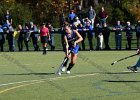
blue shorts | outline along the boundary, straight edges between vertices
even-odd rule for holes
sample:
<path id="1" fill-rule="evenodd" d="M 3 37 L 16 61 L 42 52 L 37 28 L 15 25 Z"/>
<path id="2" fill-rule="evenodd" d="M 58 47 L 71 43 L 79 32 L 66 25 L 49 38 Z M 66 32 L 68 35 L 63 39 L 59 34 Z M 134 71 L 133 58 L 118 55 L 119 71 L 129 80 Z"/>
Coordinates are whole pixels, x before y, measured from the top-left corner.
<path id="1" fill-rule="evenodd" d="M 76 47 L 69 47 L 69 51 L 70 49 L 72 53 L 77 54 L 78 54 L 79 49 L 79 45 L 74 46 Z"/>

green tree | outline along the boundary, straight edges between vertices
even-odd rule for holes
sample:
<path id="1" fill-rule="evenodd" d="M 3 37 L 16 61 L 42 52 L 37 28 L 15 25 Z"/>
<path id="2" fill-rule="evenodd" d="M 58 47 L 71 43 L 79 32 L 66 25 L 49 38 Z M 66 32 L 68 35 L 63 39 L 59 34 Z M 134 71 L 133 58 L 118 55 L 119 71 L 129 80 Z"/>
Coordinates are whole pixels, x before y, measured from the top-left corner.
<path id="1" fill-rule="evenodd" d="M 17 3 L 13 2 L 15 3 L 11 2 L 0 2 L 0 6 L 1 4 L 0 9 L 0 17 L 4 22 L 4 16 L 6 12 L 6 10 L 9 10 L 13 20 L 13 26 L 16 27 L 20 22 L 20 24 L 24 24 L 26 22 L 31 20 L 32 18 L 32 13 L 28 8 L 28 7 L 22 5 L 22 4 Z"/>

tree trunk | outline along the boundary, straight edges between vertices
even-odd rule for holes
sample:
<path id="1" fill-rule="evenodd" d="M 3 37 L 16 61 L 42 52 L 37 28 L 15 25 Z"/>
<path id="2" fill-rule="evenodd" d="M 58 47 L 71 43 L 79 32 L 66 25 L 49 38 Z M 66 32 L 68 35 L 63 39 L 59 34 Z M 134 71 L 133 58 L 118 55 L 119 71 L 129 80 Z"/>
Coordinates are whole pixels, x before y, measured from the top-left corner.
<path id="1" fill-rule="evenodd" d="M 83 7 L 83 0 L 80 0 L 80 4 L 82 10 Z"/>
<path id="2" fill-rule="evenodd" d="M 84 7 L 88 7 L 89 0 L 83 0 L 83 5 Z"/>
<path id="3" fill-rule="evenodd" d="M 94 0 L 94 5 L 96 6 L 100 5 L 99 4 L 98 0 Z"/>

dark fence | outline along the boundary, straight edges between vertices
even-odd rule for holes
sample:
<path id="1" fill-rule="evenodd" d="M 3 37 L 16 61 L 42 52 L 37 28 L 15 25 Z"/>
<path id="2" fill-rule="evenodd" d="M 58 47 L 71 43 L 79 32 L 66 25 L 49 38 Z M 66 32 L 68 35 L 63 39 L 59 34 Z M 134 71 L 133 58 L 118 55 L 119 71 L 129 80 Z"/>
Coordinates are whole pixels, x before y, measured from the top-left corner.
<path id="1" fill-rule="evenodd" d="M 54 40 L 55 50 L 63 50 L 62 44 L 61 40 L 62 40 L 61 34 L 61 30 L 58 28 L 56 28 L 53 32 L 54 36 Z M 109 43 L 111 50 L 115 50 L 116 46 L 115 41 L 115 32 L 114 30 L 110 30 Z M 126 36 L 126 32 L 124 29 L 122 32 L 122 50 L 128 49 L 127 48 L 128 46 Z M 135 30 L 132 30 L 133 34 L 132 33 L 133 38 L 132 39 L 132 44 L 131 42 L 132 46 L 132 51 L 133 49 L 137 49 L 136 33 Z M 4 33 L 5 40 L 4 47 L 4 51 L 9 51 L 9 47 L 8 42 L 6 39 L 7 35 L 5 34 Z M 29 51 L 33 51 L 34 50 L 32 38 L 30 38 L 28 45 L 29 43 Z M 17 38 L 14 38 L 15 50 L 15 51 L 19 51 L 17 42 Z M 89 45 L 87 37 L 86 36 L 85 43 L 86 50 L 89 50 Z M 96 49 L 97 40 L 96 39 L 94 35 L 93 42 L 93 48 Z M 41 51 L 42 49 L 42 43 L 41 45 L 40 41 L 38 41 L 38 44 L 40 48 Z M 26 49 L 24 41 L 23 42 L 23 50 L 27 51 L 26 50 Z M 48 50 L 52 50 L 51 49 L 49 45 L 47 46 Z M 80 45 L 81 47 L 81 42 Z M 104 43 L 103 46 L 104 48 Z"/>

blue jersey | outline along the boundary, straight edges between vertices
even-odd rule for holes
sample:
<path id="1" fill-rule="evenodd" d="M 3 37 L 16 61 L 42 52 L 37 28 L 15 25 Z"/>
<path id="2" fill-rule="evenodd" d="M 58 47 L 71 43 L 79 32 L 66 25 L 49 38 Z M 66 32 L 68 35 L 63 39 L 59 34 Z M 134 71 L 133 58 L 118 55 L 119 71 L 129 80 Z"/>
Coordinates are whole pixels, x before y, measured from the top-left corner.
<path id="1" fill-rule="evenodd" d="M 67 34 L 65 35 L 67 38 L 69 46 L 69 51 L 70 49 L 72 53 L 77 54 L 79 49 L 79 44 L 75 44 L 77 45 L 74 47 L 73 46 L 74 42 L 76 41 L 77 37 L 73 30 L 72 31 L 72 35 L 70 36 Z"/>

